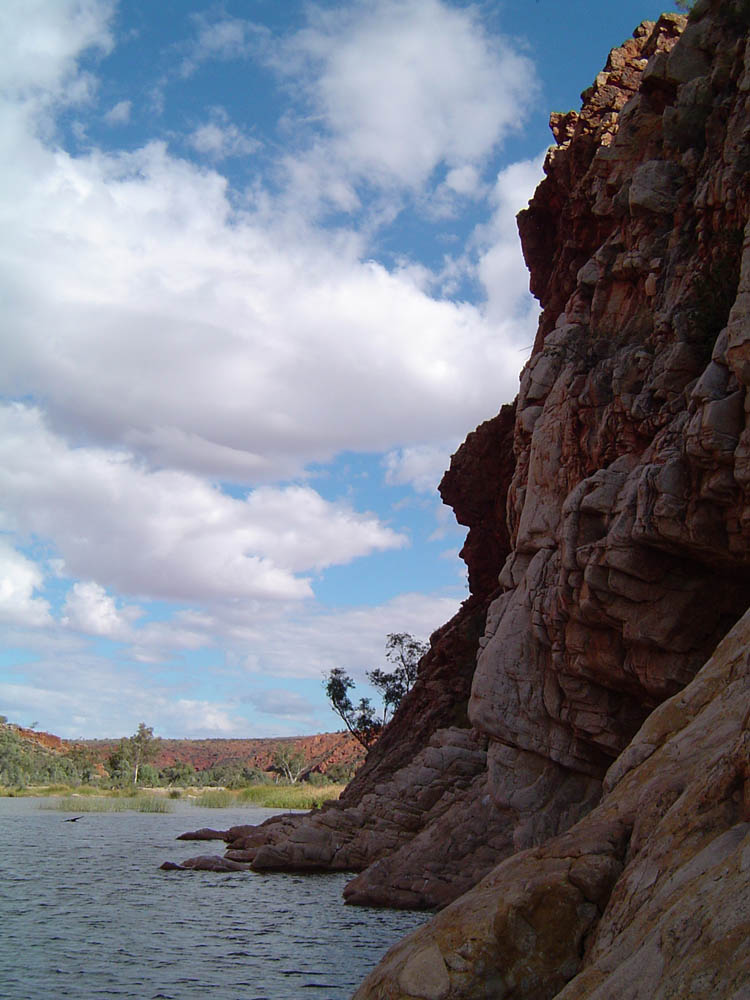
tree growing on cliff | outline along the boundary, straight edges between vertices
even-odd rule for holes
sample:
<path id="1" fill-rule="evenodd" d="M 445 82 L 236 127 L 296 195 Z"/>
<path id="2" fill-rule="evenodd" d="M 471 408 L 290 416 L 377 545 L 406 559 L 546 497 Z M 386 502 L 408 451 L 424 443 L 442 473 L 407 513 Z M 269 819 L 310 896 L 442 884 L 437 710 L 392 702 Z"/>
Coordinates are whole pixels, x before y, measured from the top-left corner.
<path id="1" fill-rule="evenodd" d="M 363 696 L 355 706 L 349 695 L 356 685 L 346 671 L 338 667 L 331 669 L 324 681 L 326 695 L 333 709 L 343 721 L 347 728 L 367 751 L 372 746 L 395 711 L 416 680 L 419 663 L 428 648 L 428 644 L 415 639 L 409 633 L 391 633 L 386 637 L 385 656 L 396 667 L 391 672 L 377 668 L 366 673 L 368 680 L 381 696 L 383 709 L 378 713 L 369 699 Z"/>

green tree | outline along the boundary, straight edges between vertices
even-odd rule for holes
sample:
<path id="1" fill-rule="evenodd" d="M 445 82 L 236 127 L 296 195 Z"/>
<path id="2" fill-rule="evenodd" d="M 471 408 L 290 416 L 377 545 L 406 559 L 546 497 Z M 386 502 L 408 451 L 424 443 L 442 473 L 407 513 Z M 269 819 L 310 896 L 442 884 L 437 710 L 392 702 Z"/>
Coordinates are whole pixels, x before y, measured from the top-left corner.
<path id="1" fill-rule="evenodd" d="M 80 780 L 84 783 L 89 783 L 96 777 L 96 762 L 93 752 L 88 748 L 81 744 L 76 744 L 69 749 L 65 755 L 75 769 Z"/>
<path id="2" fill-rule="evenodd" d="M 304 773 L 307 766 L 307 759 L 303 750 L 294 748 L 289 745 L 279 744 L 276 748 L 273 757 L 273 768 L 278 772 L 291 784 L 295 784 Z"/>
<path id="3" fill-rule="evenodd" d="M 354 765 L 341 762 L 334 764 L 327 768 L 325 776 L 330 782 L 338 784 L 346 784 L 353 778 L 355 771 Z"/>
<path id="4" fill-rule="evenodd" d="M 161 777 L 168 785 L 172 786 L 176 785 L 184 787 L 195 783 L 195 769 L 193 765 L 188 762 L 180 761 L 176 761 L 173 765 L 165 767 L 161 770 Z"/>
<path id="5" fill-rule="evenodd" d="M 367 751 L 377 739 L 382 729 L 382 725 L 376 717 L 375 711 L 368 698 L 361 698 L 356 707 L 347 693 L 355 687 L 354 682 L 342 668 L 335 667 L 331 669 L 324 682 L 324 689 L 332 708 L 340 717 L 349 731 Z"/>
<path id="6" fill-rule="evenodd" d="M 152 727 L 148 727 L 141 721 L 136 732 L 133 736 L 121 739 L 119 745 L 110 755 L 107 762 L 108 769 L 113 780 L 120 783 L 129 783 L 132 778 L 132 784 L 137 784 L 141 766 L 154 760 L 159 750 L 160 740 L 154 736 Z"/>
<path id="7" fill-rule="evenodd" d="M 383 700 L 383 726 L 387 723 L 389 710 L 395 710 L 412 687 L 417 678 L 419 662 L 429 648 L 428 644 L 415 639 L 408 633 L 392 633 L 387 636 L 385 650 L 386 658 L 396 667 L 391 673 L 377 668 L 367 674 L 369 681 L 380 693 Z"/>
<path id="8" fill-rule="evenodd" d="M 78 780 L 78 772 L 66 755 L 54 752 L 22 737 L 16 727 L 4 724 L 0 729 L 0 785 L 27 786 L 63 782 L 72 783 Z"/>
<path id="9" fill-rule="evenodd" d="M 324 689 L 331 706 L 349 730 L 365 749 L 369 750 L 405 696 L 411 689 L 417 677 L 419 662 L 428 649 L 428 644 L 415 639 L 407 633 L 393 633 L 386 636 L 385 657 L 396 667 L 391 672 L 377 668 L 367 673 L 368 679 L 382 697 L 382 709 L 379 714 L 368 698 L 361 698 L 357 704 L 352 702 L 349 692 L 354 690 L 355 684 L 346 671 L 338 667 L 332 668 L 324 680 Z"/>

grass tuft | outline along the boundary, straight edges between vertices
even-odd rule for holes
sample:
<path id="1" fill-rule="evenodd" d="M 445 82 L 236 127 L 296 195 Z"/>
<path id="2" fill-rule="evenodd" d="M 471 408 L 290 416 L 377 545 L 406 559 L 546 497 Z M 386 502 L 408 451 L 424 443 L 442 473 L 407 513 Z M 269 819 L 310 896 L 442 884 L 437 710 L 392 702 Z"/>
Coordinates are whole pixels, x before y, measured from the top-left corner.
<path id="1" fill-rule="evenodd" d="M 345 786 L 341 785 L 312 786 L 308 784 L 300 784 L 287 786 L 251 786 L 244 789 L 239 792 L 240 803 L 260 807 L 271 808 L 307 810 L 320 807 L 324 802 L 334 799 L 338 799 Z"/>
<path id="2" fill-rule="evenodd" d="M 163 797 L 142 795 L 138 796 L 116 797 L 88 796 L 84 797 L 73 795 L 50 800 L 41 808 L 59 811 L 78 813 L 140 811 L 138 812 L 164 813 L 173 811 L 171 803 Z"/>

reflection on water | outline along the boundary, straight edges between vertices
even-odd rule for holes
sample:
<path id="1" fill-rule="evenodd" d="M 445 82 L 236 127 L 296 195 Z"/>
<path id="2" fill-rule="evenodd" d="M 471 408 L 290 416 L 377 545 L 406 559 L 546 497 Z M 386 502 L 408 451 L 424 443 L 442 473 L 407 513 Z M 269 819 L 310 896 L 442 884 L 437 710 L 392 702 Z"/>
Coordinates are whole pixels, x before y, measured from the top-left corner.
<path id="1" fill-rule="evenodd" d="M 159 871 L 161 862 L 200 853 L 222 853 L 223 843 L 174 842 L 177 835 L 187 829 L 261 822 L 275 810 L 248 809 L 205 810 L 178 803 L 175 814 L 88 813 L 76 823 L 65 823 L 66 814 L 40 808 L 40 799 L 0 799 L 0 842 L 3 846 L 0 887 L 0 986 L 4 1000 L 51 997 L 181 1000 L 336 1000 L 347 998 L 390 945 L 427 918 L 424 914 L 344 907 L 340 895 L 348 876 L 340 874 L 317 875 L 183 872 Z"/>

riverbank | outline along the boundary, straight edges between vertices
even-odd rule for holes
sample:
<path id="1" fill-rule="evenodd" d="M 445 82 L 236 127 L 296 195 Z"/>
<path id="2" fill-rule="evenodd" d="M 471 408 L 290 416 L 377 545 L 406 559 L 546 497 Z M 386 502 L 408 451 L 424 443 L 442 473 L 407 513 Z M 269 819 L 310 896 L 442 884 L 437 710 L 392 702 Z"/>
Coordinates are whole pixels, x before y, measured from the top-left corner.
<path id="1" fill-rule="evenodd" d="M 93 785 L 70 786 L 61 784 L 12 788 L 0 786 L 0 797 L 25 797 L 58 798 L 73 811 L 87 812 L 96 811 L 122 811 L 128 809 L 157 812 L 170 811 L 158 805 L 168 806 L 169 801 L 184 801 L 193 806 L 212 809 L 225 808 L 255 808 L 289 810 L 309 810 L 321 807 L 327 801 L 338 799 L 345 786 L 335 784 L 315 786 L 306 783 L 291 785 L 253 785 L 238 789 L 228 789 L 220 786 L 175 788 L 142 786 L 137 789 L 106 789 Z M 150 802 L 155 806 L 150 809 L 146 806 Z"/>

